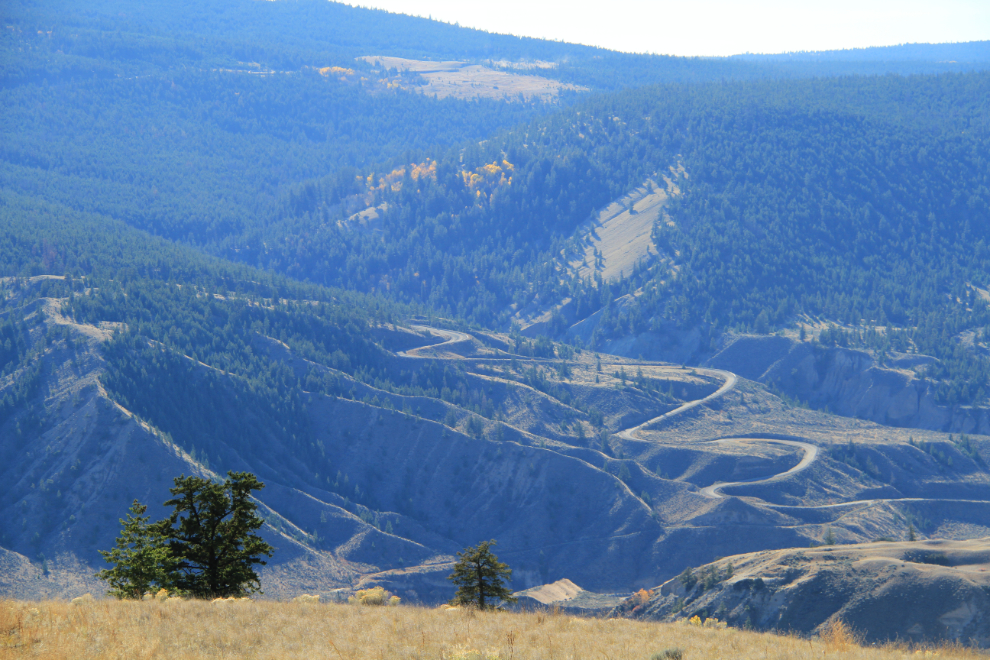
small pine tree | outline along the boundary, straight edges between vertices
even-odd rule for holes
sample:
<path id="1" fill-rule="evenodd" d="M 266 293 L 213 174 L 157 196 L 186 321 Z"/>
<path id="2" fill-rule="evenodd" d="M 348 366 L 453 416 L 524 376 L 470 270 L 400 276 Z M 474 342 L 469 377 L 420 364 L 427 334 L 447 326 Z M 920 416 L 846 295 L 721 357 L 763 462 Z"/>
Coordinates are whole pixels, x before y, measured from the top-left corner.
<path id="1" fill-rule="evenodd" d="M 499 562 L 497 557 L 490 550 L 496 543 L 495 539 L 481 543 L 477 546 L 468 548 L 458 554 L 459 559 L 448 579 L 458 585 L 457 593 L 451 603 L 456 604 L 474 604 L 480 609 L 494 609 L 499 602 L 512 603 L 516 602 L 510 589 L 505 587 L 505 580 L 511 579 L 512 570 L 506 564 Z"/>
<path id="2" fill-rule="evenodd" d="M 158 525 L 149 523 L 149 516 L 144 515 L 148 507 L 134 499 L 126 519 L 121 519 L 122 528 L 121 535 L 117 538 L 115 547 L 108 551 L 99 551 L 108 564 L 113 564 L 113 568 L 100 571 L 95 576 L 109 584 L 109 594 L 119 599 L 139 599 L 147 592 L 163 588 L 174 589 L 173 572 L 178 563 L 167 545 Z"/>
<path id="3" fill-rule="evenodd" d="M 908 529 L 908 541 L 913 542 L 917 540 L 917 537 L 914 525 L 911 522 Z"/>
<path id="4" fill-rule="evenodd" d="M 693 572 L 692 567 L 686 567 L 678 577 L 680 581 L 689 592 L 699 582 L 697 577 Z"/>
<path id="5" fill-rule="evenodd" d="M 827 529 L 824 540 L 824 544 L 829 546 L 834 545 L 836 541 L 834 533 L 830 525 Z"/>

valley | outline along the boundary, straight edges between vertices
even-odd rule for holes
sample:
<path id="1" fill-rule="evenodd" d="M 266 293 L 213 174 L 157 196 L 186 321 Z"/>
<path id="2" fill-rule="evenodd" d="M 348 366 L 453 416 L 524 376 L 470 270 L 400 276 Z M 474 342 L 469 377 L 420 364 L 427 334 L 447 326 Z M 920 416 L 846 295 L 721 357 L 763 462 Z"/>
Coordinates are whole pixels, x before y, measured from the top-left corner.
<path id="1" fill-rule="evenodd" d="M 983 620 L 984 550 L 990 531 L 990 62 L 986 41 L 717 59 L 640 54 L 503 34 L 333 2 L 67 0 L 57 6 L 13 0 L 1 6 L 0 135 L 0 599 L 63 599 L 107 592 L 95 575 L 135 500 L 158 520 L 178 476 L 222 481 L 229 472 L 251 472 L 265 485 L 255 499 L 273 555 L 259 570 L 262 599 L 343 603 L 358 590 L 384 587 L 410 606 L 432 607 L 452 598 L 450 572 L 464 548 L 492 539 L 526 607 L 670 622 L 717 617 L 733 626 L 833 637 L 859 621 L 869 640 L 990 644 Z M 889 606 L 904 615 L 886 624 L 866 611 Z M 902 603 L 906 597 L 938 604 L 929 613 Z"/>

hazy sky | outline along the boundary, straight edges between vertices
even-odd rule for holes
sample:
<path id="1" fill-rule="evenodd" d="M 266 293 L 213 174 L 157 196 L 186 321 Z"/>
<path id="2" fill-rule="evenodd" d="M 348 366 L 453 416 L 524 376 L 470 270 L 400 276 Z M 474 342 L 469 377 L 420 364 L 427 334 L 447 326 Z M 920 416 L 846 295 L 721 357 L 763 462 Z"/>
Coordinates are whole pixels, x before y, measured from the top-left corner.
<path id="1" fill-rule="evenodd" d="M 345 0 L 353 4 L 443 20 L 490 31 L 573 42 L 625 51 L 680 55 L 727 55 L 748 52 L 783 52 L 805 50 L 825 50 L 919 42 L 954 42 L 990 39 L 990 0 L 751 0 L 747 2 L 724 0 L 579 0 L 550 2 L 541 0 Z"/>

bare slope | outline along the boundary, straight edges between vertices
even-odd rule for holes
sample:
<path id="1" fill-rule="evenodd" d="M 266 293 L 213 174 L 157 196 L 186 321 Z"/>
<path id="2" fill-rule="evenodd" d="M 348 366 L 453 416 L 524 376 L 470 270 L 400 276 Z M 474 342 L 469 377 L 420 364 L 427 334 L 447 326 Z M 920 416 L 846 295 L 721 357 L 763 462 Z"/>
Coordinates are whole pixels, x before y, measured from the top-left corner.
<path id="1" fill-rule="evenodd" d="M 921 354 L 890 352 L 881 363 L 870 351 L 838 347 L 824 347 L 813 343 L 815 328 L 808 323 L 809 333 L 806 341 L 799 340 L 795 331 L 789 336 L 730 335 L 725 337 L 721 349 L 704 363 L 709 366 L 731 370 L 751 380 L 768 383 L 813 406 L 828 409 L 838 414 L 895 426 L 981 434 L 990 433 L 990 410 L 985 407 L 949 405 L 939 402 L 935 396 L 936 384 L 924 377 L 926 368 L 936 362 L 935 358 Z"/>
<path id="2" fill-rule="evenodd" d="M 561 265 L 572 273 L 582 278 L 612 281 L 631 276 L 637 267 L 654 267 L 659 256 L 652 237 L 655 223 L 667 221 L 664 210 L 670 199 L 680 195 L 679 181 L 688 176 L 683 167 L 679 164 L 658 173 L 596 213 L 592 218 L 578 227 L 572 235 L 571 244 L 560 256 Z M 514 309 L 514 317 L 525 335 L 534 336 L 547 333 L 547 327 L 554 313 L 559 313 L 572 325 L 595 325 L 592 319 L 583 319 L 576 316 L 570 298 L 548 307 L 538 301 L 522 309 Z M 590 332 L 578 332 L 571 335 L 578 336 L 587 343 Z M 622 298 L 617 303 L 623 305 Z"/>
<path id="3" fill-rule="evenodd" d="M 677 177 L 687 177 L 682 165 L 649 179 L 600 211 L 597 217 L 576 230 L 576 236 L 584 245 L 584 252 L 571 259 L 570 264 L 580 277 L 590 277 L 597 273 L 606 280 L 618 279 L 621 275 L 630 276 L 637 262 L 657 253 L 652 237 L 653 225 L 663 217 L 663 208 L 671 198 L 680 195 Z"/>
<path id="4" fill-rule="evenodd" d="M 652 598 L 646 604 L 629 601 L 617 611 L 634 617 L 669 621 L 694 617 L 716 617 L 736 625 L 808 634 L 823 631 L 832 621 L 841 620 L 863 634 L 867 642 L 903 641 L 949 641 L 990 647 L 990 571 L 990 538 L 963 541 L 885 542 L 856 545 L 770 551 L 733 556 L 696 569 L 692 578 L 673 578 L 654 590 Z"/>
<path id="5" fill-rule="evenodd" d="M 627 594 L 600 594 L 586 591 L 566 578 L 554 582 L 514 593 L 518 601 L 518 607 L 522 609 L 549 609 L 584 615 L 603 614 L 622 603 Z"/>

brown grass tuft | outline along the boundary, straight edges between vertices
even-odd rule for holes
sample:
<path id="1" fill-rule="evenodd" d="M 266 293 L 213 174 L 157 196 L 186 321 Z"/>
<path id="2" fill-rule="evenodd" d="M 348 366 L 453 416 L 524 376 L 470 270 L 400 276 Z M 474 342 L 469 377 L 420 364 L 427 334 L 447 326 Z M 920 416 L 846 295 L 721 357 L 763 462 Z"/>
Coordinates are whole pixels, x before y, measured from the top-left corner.
<path id="1" fill-rule="evenodd" d="M 836 618 L 826 624 L 821 630 L 819 637 L 822 643 L 832 652 L 846 652 L 851 648 L 861 645 L 861 639 L 859 635 L 841 619 Z"/>
<path id="2" fill-rule="evenodd" d="M 680 653 L 683 660 L 748 659 L 792 659 L 901 660 L 914 651 L 901 646 L 861 647 L 845 625 L 832 624 L 819 638 L 808 639 L 712 627 L 655 623 L 622 619 L 584 619 L 561 614 L 488 612 L 465 608 L 445 610 L 413 607 L 364 607 L 355 605 L 240 601 L 233 605 L 215 606 L 206 601 L 148 601 L 126 602 L 100 600 L 76 606 L 63 602 L 0 601 L 0 658 L 43 658 L 53 660 L 81 658 L 190 660 L 201 658 L 224 658 L 360 660 L 648 660 L 658 655 L 666 660 Z M 967 658 L 986 657 L 968 649 L 950 646 L 927 650 L 941 658 Z"/>

